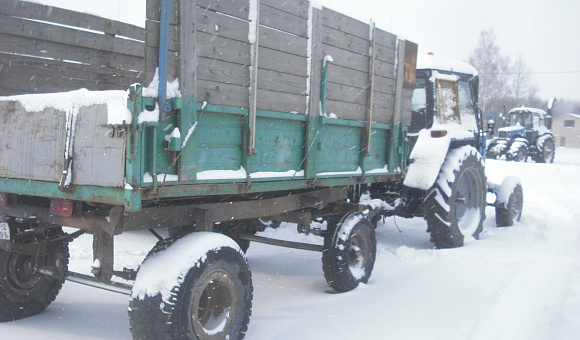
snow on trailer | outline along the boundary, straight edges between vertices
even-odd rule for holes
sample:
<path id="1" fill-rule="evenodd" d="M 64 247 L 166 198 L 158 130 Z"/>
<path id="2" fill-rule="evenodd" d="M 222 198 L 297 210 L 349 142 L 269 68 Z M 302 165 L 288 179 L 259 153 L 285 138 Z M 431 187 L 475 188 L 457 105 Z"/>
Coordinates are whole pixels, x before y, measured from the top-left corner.
<path id="1" fill-rule="evenodd" d="M 350 291 L 371 277 L 376 255 L 375 226 L 384 216 L 425 217 L 433 243 L 440 248 L 461 246 L 466 238 L 479 236 L 484 215 L 486 182 L 481 157 L 477 92 L 470 92 L 472 107 L 466 106 L 459 93 L 477 88 L 477 72 L 462 64 L 458 74 L 453 68 L 416 70 L 417 45 L 370 25 L 308 2 L 244 1 L 234 3 L 212 0 L 185 1 L 150 0 L 147 7 L 147 34 L 143 40 L 118 38 L 125 47 L 141 46 L 145 51 L 138 76 L 147 87 L 136 84 L 121 92 L 88 91 L 0 97 L 1 143 L 10 147 L 0 149 L 0 278 L 0 320 L 12 320 L 39 313 L 53 301 L 65 279 L 125 293 L 132 290 L 129 314 L 134 338 L 243 338 L 250 318 L 253 292 L 250 271 L 243 252 L 254 242 L 320 252 L 326 283 L 339 292 Z M 71 16 L 49 7 L 12 0 L 2 0 L 4 17 L 34 29 L 5 33 L 13 39 L 47 39 L 38 29 L 57 30 L 64 39 L 50 38 L 45 43 L 53 47 L 35 58 L 34 50 L 8 54 L 17 65 L 36 65 L 35 72 L 45 74 L 51 70 L 34 63 L 43 58 L 68 70 L 70 61 L 61 61 L 58 52 L 73 48 L 71 36 L 86 36 L 86 29 L 69 28 Z M 139 269 L 114 267 L 114 236 L 133 230 L 148 230 L 159 239 Z M 68 271 L 69 243 L 85 233 L 93 234 L 92 276 Z M 505 210 L 502 224 L 519 218 L 523 201 L 522 187 L 507 181 L 495 208 Z M 255 234 L 268 228 L 277 228 L 281 222 L 296 223 L 298 232 L 324 238 L 323 244 L 284 241 Z M 123 74 L 133 58 L 112 47 L 95 74 Z M 104 28 L 95 45 L 116 46 L 115 23 L 83 15 Z M 2 93 L 45 92 L 46 88 L 32 83 L 12 91 L 3 83 Z M 169 237 L 162 237 L 155 229 L 167 229 Z M 73 227 L 76 232 L 64 233 L 62 226 Z M 88 52 L 73 54 L 82 59 Z M 89 77 L 80 83 L 91 85 Z"/>

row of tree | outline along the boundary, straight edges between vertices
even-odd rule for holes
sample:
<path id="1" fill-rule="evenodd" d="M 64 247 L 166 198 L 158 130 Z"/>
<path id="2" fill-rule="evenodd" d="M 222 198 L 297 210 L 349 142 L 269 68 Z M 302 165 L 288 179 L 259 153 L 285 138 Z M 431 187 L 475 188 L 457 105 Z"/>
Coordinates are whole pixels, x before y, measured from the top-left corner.
<path id="1" fill-rule="evenodd" d="M 538 98 L 538 89 L 532 80 L 532 70 L 526 64 L 524 58 L 520 55 L 513 63 L 508 56 L 502 55 L 496 41 L 495 33 L 493 29 L 481 31 L 478 43 L 469 60 L 470 64 L 479 70 L 480 77 L 479 86 L 479 106 L 485 113 L 502 113 L 519 106 L 525 106 L 546 109 L 547 99 Z M 580 113 L 580 102 L 571 102 L 558 97 L 557 106 L 554 113 L 556 116 L 568 113 Z"/>

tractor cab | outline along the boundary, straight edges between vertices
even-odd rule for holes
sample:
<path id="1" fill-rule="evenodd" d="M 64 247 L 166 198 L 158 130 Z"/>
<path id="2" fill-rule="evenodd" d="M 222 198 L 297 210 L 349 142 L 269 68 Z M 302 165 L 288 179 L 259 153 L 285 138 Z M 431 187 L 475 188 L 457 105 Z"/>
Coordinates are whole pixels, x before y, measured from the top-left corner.
<path id="1" fill-rule="evenodd" d="M 478 71 L 469 64 L 428 55 L 418 55 L 416 86 L 413 93 L 412 110 L 412 118 L 409 133 L 413 146 L 417 140 L 420 131 L 425 129 L 432 130 L 432 135 L 441 134 L 450 135 L 452 143 L 473 144 L 477 149 L 481 149 L 484 144 L 482 131 L 483 129 L 481 116 L 478 107 Z"/>

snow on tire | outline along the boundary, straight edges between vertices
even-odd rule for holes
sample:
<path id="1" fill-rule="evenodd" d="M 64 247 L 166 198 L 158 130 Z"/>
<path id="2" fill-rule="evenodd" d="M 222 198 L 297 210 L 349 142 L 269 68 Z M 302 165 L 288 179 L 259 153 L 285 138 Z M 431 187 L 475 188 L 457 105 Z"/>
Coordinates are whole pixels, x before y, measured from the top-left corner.
<path id="1" fill-rule="evenodd" d="M 536 145 L 538 151 L 535 160 L 538 163 L 553 163 L 555 156 L 555 145 L 553 136 L 549 133 L 538 138 Z"/>
<path id="2" fill-rule="evenodd" d="M 253 290 L 251 275 L 245 256 L 237 244 L 230 238 L 222 234 L 207 232 L 195 232 L 181 238 L 161 241 L 146 258 L 140 268 L 132 291 L 129 309 L 129 316 L 132 334 L 135 339 L 243 339 L 250 320 Z"/>
<path id="3" fill-rule="evenodd" d="M 522 214 L 523 204 L 523 189 L 521 183 L 517 177 L 510 176 L 505 178 L 498 190 L 495 204 L 496 220 L 496 226 L 501 227 L 512 226 L 516 222 L 520 220 Z"/>
<path id="4" fill-rule="evenodd" d="M 373 224 L 360 213 L 348 213 L 334 226 L 330 228 L 328 233 L 325 238 L 322 257 L 324 274 L 328 284 L 335 290 L 339 292 L 344 292 L 349 291 L 357 287 L 360 282 L 367 283 L 371 275 L 373 269 L 376 256 L 376 239 Z"/>
<path id="5" fill-rule="evenodd" d="M 450 248 L 463 246 L 465 237 L 473 237 L 478 239 L 483 227 L 483 222 L 485 218 L 486 197 L 486 181 L 482 158 L 478 151 L 470 146 L 463 146 L 449 152 L 442 166 L 436 181 L 425 198 L 425 218 L 428 224 L 428 230 L 431 235 L 431 240 L 437 248 Z"/>

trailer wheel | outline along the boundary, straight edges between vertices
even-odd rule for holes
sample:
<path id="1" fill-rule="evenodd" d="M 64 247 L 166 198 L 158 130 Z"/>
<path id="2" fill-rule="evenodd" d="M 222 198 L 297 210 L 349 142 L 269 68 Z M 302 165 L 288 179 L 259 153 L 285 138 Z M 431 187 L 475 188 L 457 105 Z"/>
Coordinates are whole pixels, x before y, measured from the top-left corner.
<path id="1" fill-rule="evenodd" d="M 359 282 L 367 283 L 371 275 L 373 269 L 376 256 L 376 240 L 374 228 L 371 222 L 359 213 L 348 213 L 333 227 L 329 224 L 329 231 L 325 238 L 322 257 L 324 274 L 328 284 L 335 290 L 339 292 L 344 292 L 349 291 L 357 287 Z"/>
<path id="2" fill-rule="evenodd" d="M 555 155 L 554 140 L 551 135 L 545 135 L 539 138 L 538 137 L 537 146 L 538 152 L 535 159 L 536 163 L 553 163 Z"/>
<path id="3" fill-rule="evenodd" d="M 146 258 L 140 268 L 133 289 L 129 309 L 129 316 L 132 334 L 135 339 L 243 339 L 250 319 L 253 289 L 250 270 L 244 255 L 235 242 L 225 235 L 208 232 L 196 232 L 178 239 L 162 240 Z"/>
<path id="4" fill-rule="evenodd" d="M 43 252 L 43 256 L 32 255 L 10 252 L 0 250 L 0 322 L 11 321 L 35 315 L 46 309 L 55 299 L 63 285 L 68 265 L 69 255 L 68 242 L 61 245 L 48 248 Z M 42 274 L 37 266 L 38 262 L 44 264 L 44 268 L 52 271 L 53 275 Z M 60 228 L 48 230 L 49 236 L 57 236 L 63 234 Z M 45 234 L 39 238 L 45 238 Z M 15 232 L 17 228 L 12 228 Z"/>
<path id="5" fill-rule="evenodd" d="M 428 231 L 431 235 L 431 240 L 437 248 L 451 248 L 463 246 L 465 236 L 478 239 L 483 227 L 483 222 L 485 218 L 485 210 L 486 180 L 480 154 L 472 146 L 463 146 L 450 152 L 445 160 L 435 183 L 425 198 L 425 218 L 428 224 Z"/>
<path id="6" fill-rule="evenodd" d="M 523 208 L 523 189 L 517 178 L 513 177 L 507 177 L 502 183 L 499 190 L 495 204 L 496 220 L 496 225 L 499 227 L 503 227 L 512 226 L 516 222 L 520 221 Z"/>

